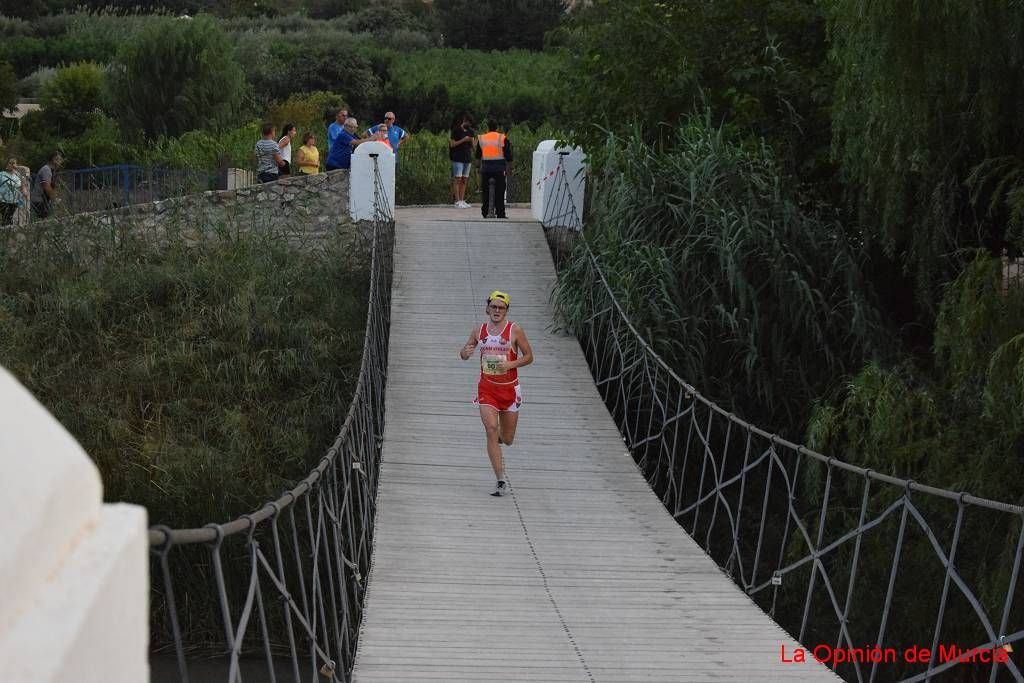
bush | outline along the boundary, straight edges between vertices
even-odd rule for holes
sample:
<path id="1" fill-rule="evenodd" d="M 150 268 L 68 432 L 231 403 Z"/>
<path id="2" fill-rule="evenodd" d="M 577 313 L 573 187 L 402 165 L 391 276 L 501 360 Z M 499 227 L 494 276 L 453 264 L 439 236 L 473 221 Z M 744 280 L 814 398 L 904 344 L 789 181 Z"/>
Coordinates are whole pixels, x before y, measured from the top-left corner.
<path id="1" fill-rule="evenodd" d="M 12 38 L 19 35 L 26 35 L 30 33 L 32 27 L 31 23 L 25 20 L 11 16 L 0 15 L 0 36 L 6 39 Z"/>
<path id="2" fill-rule="evenodd" d="M 156 141 L 148 151 L 145 158 L 148 165 L 209 171 L 214 171 L 229 167 L 251 168 L 254 143 L 260 138 L 260 124 L 256 120 L 235 128 L 216 131 L 190 131 L 177 138 L 162 137 Z"/>
<path id="3" fill-rule="evenodd" d="M 17 86 L 20 93 L 26 97 L 38 97 L 44 87 L 56 74 L 56 68 L 52 67 L 40 67 L 27 76 L 19 80 Z"/>
<path id="4" fill-rule="evenodd" d="M 4 36 L 0 44 L 0 59 L 7 59 L 12 62 L 18 75 L 24 77 L 34 69 L 41 67 L 51 67 L 81 61 L 107 63 L 115 56 L 120 46 L 147 24 L 157 19 L 160 15 L 121 15 L 106 13 L 75 12 L 49 16 L 35 20 L 31 23 L 6 21 L 0 22 L 0 35 Z"/>
<path id="5" fill-rule="evenodd" d="M 306 130 L 321 129 L 326 124 L 334 122 L 336 111 L 340 108 L 350 106 L 342 96 L 330 92 L 318 91 L 300 95 L 294 95 L 283 102 L 273 104 L 269 109 L 266 119 L 280 126 L 287 122 L 292 122 L 298 127 L 300 136 Z"/>
<path id="6" fill-rule="evenodd" d="M 886 349 L 886 338 L 872 295 L 860 276 L 858 255 L 845 241 L 841 226 L 800 211 L 784 190 L 773 154 L 762 144 L 739 145 L 701 119 L 692 119 L 667 142 L 665 151 L 644 144 L 640 139 L 609 136 L 603 152 L 604 166 L 591 194 L 594 208 L 587 226 L 588 240 L 632 321 L 681 377 L 701 388 L 701 392 L 747 419 L 790 436 L 803 432 L 811 400 L 833 384 L 836 377 Z M 580 324 L 577 302 L 586 300 L 588 264 L 584 250 L 577 250 L 558 281 L 557 306 L 570 324 Z"/>
<path id="7" fill-rule="evenodd" d="M 178 135 L 188 130 L 228 124 L 237 115 L 244 92 L 243 72 L 235 60 L 232 48 L 225 35 L 210 17 L 201 16 L 191 20 L 163 18 L 153 21 L 122 47 L 114 63 L 109 81 L 112 108 L 127 127 L 141 131 L 150 140 L 163 135 Z"/>
<path id="8" fill-rule="evenodd" d="M 1018 467 L 1024 454 L 1024 334 L 1024 287 L 1002 281 L 1000 260 L 980 253 L 944 291 L 937 316 L 933 365 L 907 358 L 891 364 L 869 363 L 832 395 L 817 404 L 808 432 L 809 445 L 838 459 L 931 486 L 1010 503 L 1020 500 L 1024 490 Z M 971 589 L 990 618 L 1000 612 L 1007 597 L 1015 594 L 1010 572 L 1020 532 L 1019 515 L 986 513 L 971 505 L 937 504 L 937 498 L 915 492 L 911 502 L 925 518 L 942 546 L 947 548 L 954 525 L 959 531 L 956 569 L 963 584 Z M 926 596 L 939 594 L 947 575 L 932 546 L 936 538 L 911 531 L 909 525 L 900 563 L 913 569 L 892 603 L 904 606 L 895 611 L 887 642 L 913 642 L 920 637 L 921 624 L 933 624 L 936 604 Z M 974 609 L 962 600 L 951 598 L 941 635 L 946 642 L 979 642 L 986 637 Z M 858 501 L 867 493 L 862 476 L 842 487 L 833 486 L 828 515 L 830 529 L 854 528 L 858 523 L 858 506 L 836 501 Z M 882 605 L 889 577 L 877 575 L 875 582 L 858 581 L 859 605 Z M 878 565 L 888 568 L 892 550 L 891 539 L 865 533 L 861 552 L 885 558 Z M 894 502 L 894 492 L 883 486 L 870 488 L 870 509 L 880 510 Z M 827 469 L 820 462 L 802 472 L 814 489 L 821 492 Z M 852 549 L 849 544 L 834 553 L 835 567 L 850 566 Z M 1023 615 L 1015 603 L 1011 623 L 1019 623 Z"/>
<path id="9" fill-rule="evenodd" d="M 55 65 L 46 57 L 47 43 L 41 39 L 28 36 L 20 35 L 0 40 L 0 61 L 5 61 L 11 64 L 18 76 L 24 76 L 40 66 L 51 66 Z"/>
<path id="10" fill-rule="evenodd" d="M 269 31 L 241 37 L 236 48 L 239 59 L 254 90 L 261 99 L 260 105 L 267 106 L 270 102 L 286 100 L 293 95 L 317 91 L 339 92 L 356 110 L 364 110 L 380 96 L 380 82 L 371 67 L 369 59 L 358 49 L 361 41 L 345 33 L 325 33 L 313 32 L 303 35 L 301 44 L 294 36 L 283 36 Z"/>
<path id="11" fill-rule="evenodd" d="M 127 163 L 139 163 L 142 158 L 142 152 L 127 142 L 126 138 L 117 121 L 98 111 L 82 114 L 79 122 L 81 126 L 80 132 L 70 137 L 58 136 L 46 122 L 44 112 L 32 112 L 23 117 L 19 135 L 12 140 L 10 150 L 26 165 L 36 170 L 43 165 L 52 151 L 60 149 L 64 155 L 66 168 L 76 168 Z"/>
<path id="12" fill-rule="evenodd" d="M 812 447 L 828 449 L 829 453 L 853 463 L 948 488 L 970 490 L 972 494 L 1002 500 L 1018 500 L 1024 491 L 1014 473 L 1018 463 L 1007 454 L 1019 453 L 1024 441 L 1024 388 L 1022 334 L 1024 327 L 1024 288 L 1014 284 L 1004 289 L 1000 260 L 980 253 L 945 291 L 936 322 L 934 366 L 926 366 L 906 359 L 889 367 L 872 364 L 864 368 L 837 391 L 833 400 L 819 402 L 810 431 Z"/>
<path id="13" fill-rule="evenodd" d="M 306 7 L 310 17 L 317 19 L 329 19 L 337 17 L 357 9 L 362 3 L 355 0 L 307 0 Z"/>
<path id="14" fill-rule="evenodd" d="M 130 35 L 122 21 L 115 29 L 114 22 L 104 22 L 109 27 L 106 31 L 90 23 L 79 24 L 75 30 L 55 39 L 48 41 L 47 56 L 50 64 L 55 65 L 87 60 L 106 64 L 115 57 L 120 47 Z"/>
<path id="15" fill-rule="evenodd" d="M 515 48 L 541 51 L 545 32 L 557 27 L 565 13 L 566 3 L 562 0 L 518 0 L 511 2 L 504 0 L 435 0 L 440 24 L 445 27 L 445 41 L 451 47 L 485 50 L 503 50 Z"/>
<path id="16" fill-rule="evenodd" d="M 0 62 L 0 113 L 5 109 L 10 109 L 17 103 L 18 97 L 18 83 L 12 66 L 6 62 Z"/>
<path id="17" fill-rule="evenodd" d="M 57 70 L 52 78 L 45 84 L 40 94 L 40 100 L 43 116 L 50 133 L 58 137 L 72 137 L 80 134 L 88 126 L 87 115 L 101 109 L 101 95 L 104 79 L 103 67 L 94 63 L 78 63 Z"/>
<path id="18" fill-rule="evenodd" d="M 493 53 L 470 50 L 432 49 L 418 52 L 381 51 L 387 62 L 387 81 L 384 87 L 385 98 L 383 108 L 396 111 L 403 125 L 415 129 L 423 127 L 438 131 L 448 130 L 452 120 L 463 112 L 468 112 L 478 119 L 490 114 L 510 123 L 524 123 L 534 127 L 558 120 L 560 104 L 564 98 L 559 85 L 563 62 L 560 56 L 520 51 Z"/>

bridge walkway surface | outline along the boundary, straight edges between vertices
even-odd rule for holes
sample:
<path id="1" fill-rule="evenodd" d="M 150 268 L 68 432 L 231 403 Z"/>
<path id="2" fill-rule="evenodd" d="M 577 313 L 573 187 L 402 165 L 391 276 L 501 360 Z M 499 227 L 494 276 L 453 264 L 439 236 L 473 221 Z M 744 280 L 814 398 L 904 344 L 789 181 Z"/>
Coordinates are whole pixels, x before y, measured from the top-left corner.
<path id="1" fill-rule="evenodd" d="M 672 519 L 638 471 L 598 393 L 576 339 L 553 331 L 549 296 L 556 277 L 541 226 L 523 209 L 509 209 L 509 221 L 481 220 L 477 209 L 411 208 L 398 210 L 385 431 L 372 566 L 353 677 L 358 683 L 385 681 L 523 681 L 556 682 L 840 680 L 819 663 L 782 664 L 780 646 L 791 652 L 798 644 L 758 608 Z M 524 400 L 516 442 L 503 450 L 513 495 L 495 499 L 478 411 L 472 402 L 479 374 L 477 357 L 462 363 L 456 355 L 474 325 L 482 324 L 485 295 L 495 288 L 511 293 L 510 319 L 522 324 L 534 349 L 536 362 L 520 371 Z"/>

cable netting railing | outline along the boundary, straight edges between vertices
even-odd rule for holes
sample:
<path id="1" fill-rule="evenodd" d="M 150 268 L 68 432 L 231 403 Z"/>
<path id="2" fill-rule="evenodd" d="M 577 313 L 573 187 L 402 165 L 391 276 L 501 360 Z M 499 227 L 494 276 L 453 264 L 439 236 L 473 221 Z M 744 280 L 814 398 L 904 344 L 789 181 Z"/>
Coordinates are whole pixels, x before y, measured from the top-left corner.
<path id="1" fill-rule="evenodd" d="M 566 160 L 570 153 L 561 150 L 558 154 L 558 162 L 551 179 L 553 189 L 550 197 L 545 203 L 541 223 L 544 228 L 554 261 L 556 270 L 561 270 L 565 260 L 571 253 L 577 237 L 582 229 L 582 206 L 578 205 L 577 200 L 572 190 L 566 165 Z"/>
<path id="2" fill-rule="evenodd" d="M 336 438 L 316 467 L 297 485 L 255 511 L 229 522 L 190 529 L 150 528 L 149 539 L 156 567 L 152 581 L 154 628 L 165 628 L 174 662 L 163 662 L 163 679 L 185 682 L 203 680 L 330 681 L 350 680 L 370 563 L 380 449 L 382 444 L 393 266 L 394 220 L 383 181 L 375 163 L 374 198 L 375 218 L 367 225 L 370 251 L 369 290 L 363 353 L 356 386 L 348 411 Z"/>
<path id="3" fill-rule="evenodd" d="M 850 681 L 1024 680 L 1014 650 L 1024 636 L 1024 606 L 1017 591 L 1024 545 L 1023 507 L 917 483 L 827 457 L 746 422 L 708 399 L 675 372 L 637 330 L 609 284 L 585 236 L 581 232 L 572 255 L 574 290 L 584 293 L 574 330 L 604 401 L 639 469 L 677 522 L 755 602 L 804 645 L 807 661 L 819 660 Z M 566 175 L 562 169 L 548 217 L 577 216 Z"/>

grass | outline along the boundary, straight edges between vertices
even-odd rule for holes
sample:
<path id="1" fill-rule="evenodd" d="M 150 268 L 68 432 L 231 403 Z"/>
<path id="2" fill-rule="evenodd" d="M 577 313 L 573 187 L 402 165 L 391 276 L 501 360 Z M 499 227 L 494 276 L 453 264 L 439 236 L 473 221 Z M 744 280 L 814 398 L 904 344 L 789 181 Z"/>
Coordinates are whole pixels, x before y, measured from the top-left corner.
<path id="1" fill-rule="evenodd" d="M 0 251 L 0 362 L 17 376 L 81 443 L 102 472 L 106 500 L 122 500 L 147 506 L 151 522 L 183 527 L 230 519 L 277 495 L 309 469 L 333 440 L 352 393 L 362 351 L 367 279 L 356 250 L 339 236 L 317 250 L 298 250 L 270 232 L 252 230 L 235 234 L 216 231 L 154 248 L 125 241 L 103 260 L 87 263 L 56 240 L 28 255 Z"/>

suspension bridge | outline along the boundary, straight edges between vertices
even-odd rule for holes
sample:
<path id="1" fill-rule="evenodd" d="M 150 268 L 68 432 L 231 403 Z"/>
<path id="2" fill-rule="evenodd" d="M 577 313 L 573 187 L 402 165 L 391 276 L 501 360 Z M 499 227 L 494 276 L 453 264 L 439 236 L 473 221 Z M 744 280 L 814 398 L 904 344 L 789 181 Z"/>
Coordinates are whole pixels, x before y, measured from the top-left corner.
<path id="1" fill-rule="evenodd" d="M 363 363 L 349 414 L 328 453 L 302 483 L 249 516 L 196 530 L 150 530 L 166 620 L 181 682 L 203 669 L 188 657 L 189 627 L 181 625 L 174 583 L 186 564 L 203 567 L 227 656 L 223 669 L 195 680 L 394 681 L 512 681 L 1023 680 L 1012 649 L 1024 635 L 1021 601 L 1015 599 L 1024 544 L 1024 510 L 1019 506 L 925 485 L 845 463 L 796 445 L 717 406 L 666 365 L 628 318 L 587 242 L 562 152 L 541 222 L 522 209 L 510 209 L 508 221 L 477 218 L 475 212 L 444 207 L 393 209 L 379 172 L 374 181 L 370 291 Z M 531 339 L 537 361 L 523 370 L 524 404 L 516 443 L 503 449 L 513 495 L 494 499 L 481 425 L 474 405 L 476 365 L 458 360 L 457 349 L 482 316 L 486 291 L 511 291 L 510 318 L 521 324 Z M 568 235 L 583 266 L 586 320 L 572 335 L 558 330 L 550 298 Z M 1009 547 L 978 573 L 970 557 L 993 538 Z"/>
<path id="2" fill-rule="evenodd" d="M 192 529 L 151 528 L 154 642 L 165 643 L 153 681 L 577 681 L 586 682 L 766 680 L 829 681 L 1024 680 L 1013 648 L 1024 636 L 1024 605 L 1017 594 L 1024 543 L 1024 508 L 857 467 L 810 450 L 745 421 L 707 399 L 659 357 L 616 297 L 586 239 L 563 156 L 547 177 L 555 188 L 539 221 L 525 209 L 511 207 L 508 220 L 481 219 L 473 210 L 436 207 L 394 209 L 375 159 L 367 234 L 370 282 L 362 362 L 349 410 L 333 444 L 307 478 L 249 515 Z M 512 495 L 490 497 L 493 481 L 475 405 L 476 362 L 460 362 L 456 352 L 483 315 L 485 294 L 495 288 L 511 292 L 510 316 L 529 334 L 537 360 L 521 372 L 525 401 L 515 445 L 503 447 Z M 584 323 L 561 331 L 551 301 L 558 263 L 574 258 L 582 280 Z"/>
<path id="3" fill-rule="evenodd" d="M 651 490 L 629 453 L 595 386 L 577 339 L 554 331 L 549 298 L 556 277 L 542 229 L 522 208 L 511 212 L 509 221 L 486 221 L 454 209 L 413 209 L 397 211 L 389 370 L 373 557 L 353 681 L 603 681 L 744 679 L 839 680 L 822 666 L 785 667 L 780 661 L 780 645 L 792 652 L 798 644 L 757 607 L 680 528 Z M 491 498 L 493 476 L 484 450 L 480 421 L 472 402 L 478 373 L 474 362 L 462 363 L 455 354 L 470 329 L 482 319 L 486 293 L 499 288 L 512 293 L 511 316 L 530 337 L 537 361 L 521 372 L 525 400 L 517 440 L 504 450 L 512 497 Z"/>

